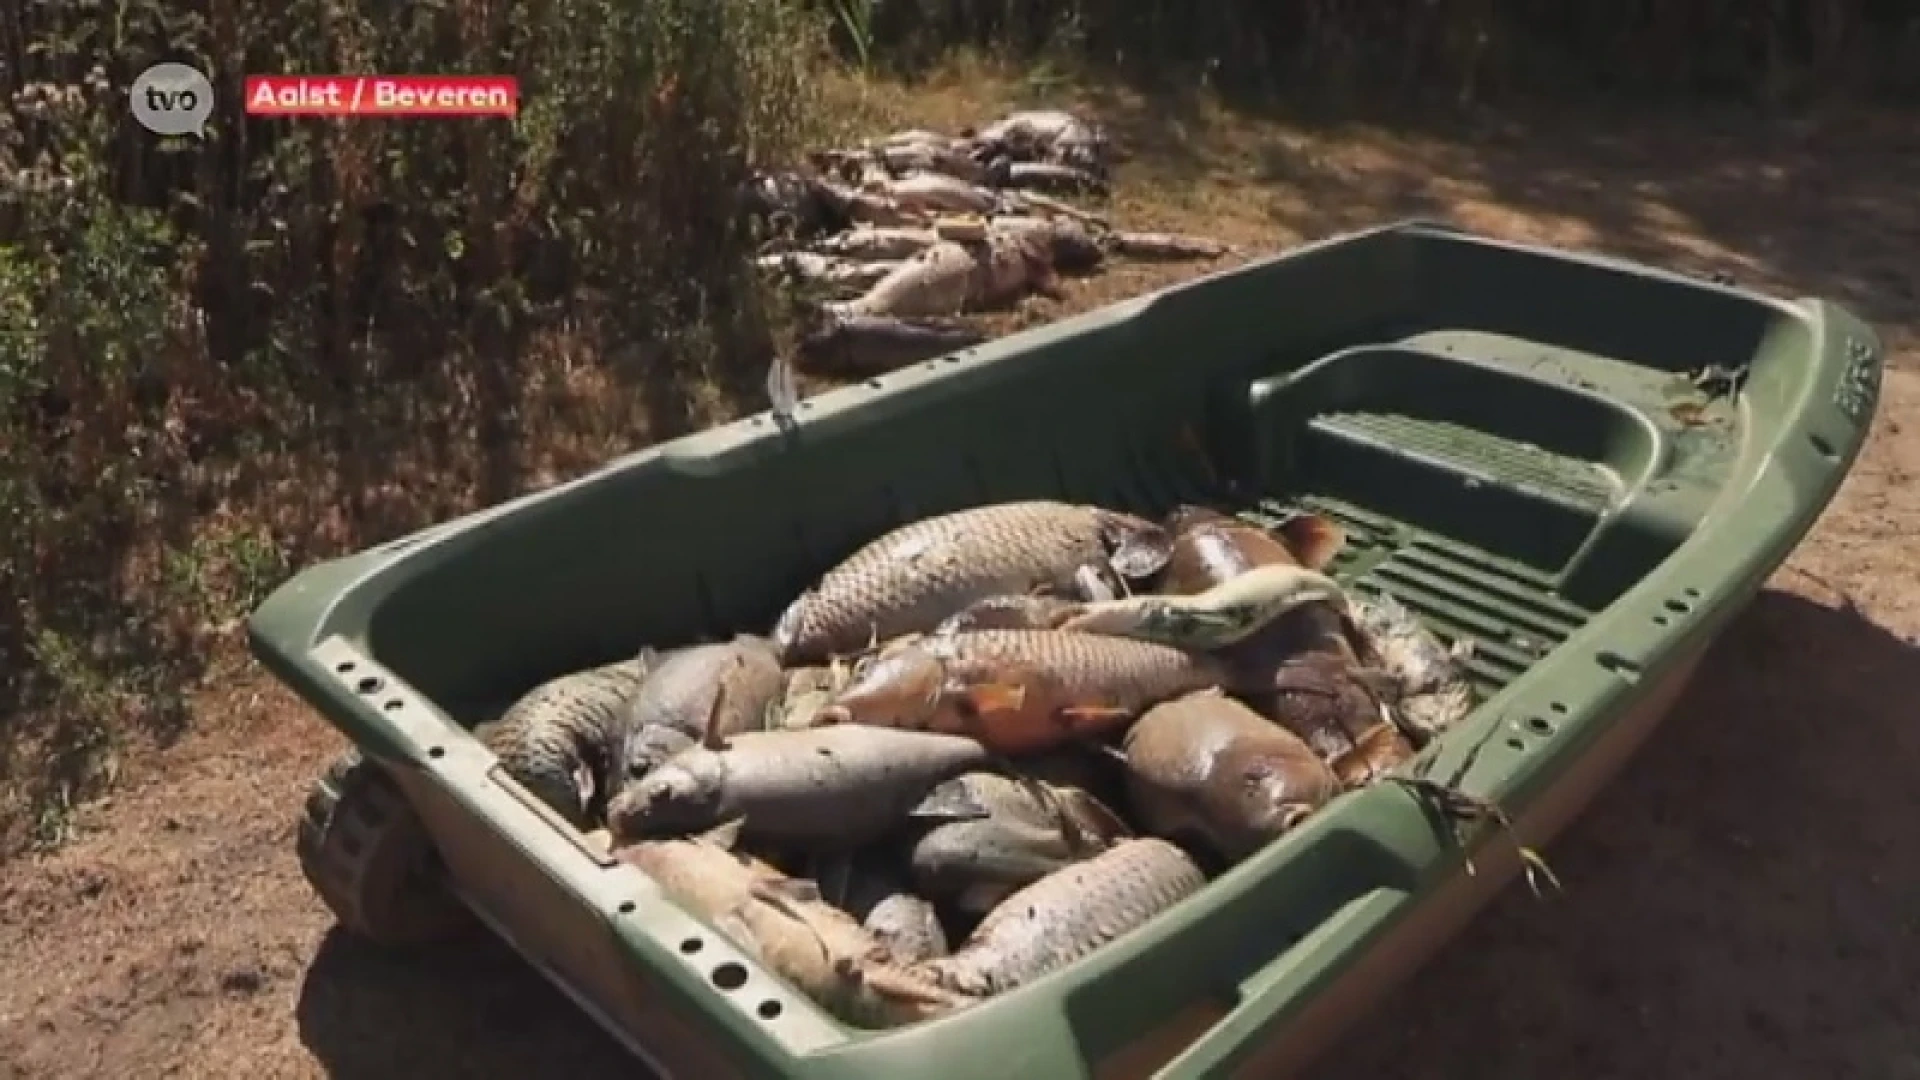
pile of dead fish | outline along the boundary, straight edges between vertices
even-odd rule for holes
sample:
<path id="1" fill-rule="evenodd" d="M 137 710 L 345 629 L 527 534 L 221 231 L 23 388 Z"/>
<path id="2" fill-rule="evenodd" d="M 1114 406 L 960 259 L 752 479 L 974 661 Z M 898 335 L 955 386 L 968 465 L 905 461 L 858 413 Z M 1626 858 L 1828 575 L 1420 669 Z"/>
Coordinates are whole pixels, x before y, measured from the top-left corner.
<path id="1" fill-rule="evenodd" d="M 759 175 L 748 188 L 746 209 L 777 237 L 759 264 L 769 273 L 824 294 L 817 322 L 800 346 L 799 367 L 821 375 L 868 376 L 978 343 L 983 336 L 957 317 L 1008 306 L 1031 294 L 1059 298 L 1058 275 L 1093 273 L 1111 256 L 1144 259 L 1211 259 L 1227 253 L 1225 246 L 1206 238 L 1115 230 L 1105 219 L 1062 200 L 1067 195 L 1107 196 L 1113 155 L 1110 142 L 1096 126 L 1061 111 L 1021 111 L 982 130 L 951 135 L 921 130 L 897 132 L 859 147 L 814 153 L 810 169 Z"/>
<path id="2" fill-rule="evenodd" d="M 793 601 L 767 634 L 655 652 L 546 683 L 478 732 L 515 778 L 583 830 L 605 824 L 615 856 L 649 873 L 677 901 L 848 1024 L 886 1028 L 941 1014 L 1028 983 L 1130 932 L 1297 826 L 1342 791 L 1382 778 L 1475 703 L 1450 651 L 1391 599 L 1351 595 L 1322 571 L 1346 540 L 1336 524 L 1302 513 L 1272 531 L 1211 510 L 1183 506 L 1160 522 L 1087 505 L 1025 500 L 922 519 L 874 539 Z"/>

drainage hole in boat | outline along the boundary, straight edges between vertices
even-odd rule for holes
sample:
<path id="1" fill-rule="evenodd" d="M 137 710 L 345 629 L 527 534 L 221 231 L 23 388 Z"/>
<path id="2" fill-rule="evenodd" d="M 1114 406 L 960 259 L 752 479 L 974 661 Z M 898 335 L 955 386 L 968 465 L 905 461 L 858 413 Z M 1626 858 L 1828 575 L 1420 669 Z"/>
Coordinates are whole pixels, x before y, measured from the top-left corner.
<path id="1" fill-rule="evenodd" d="M 783 1005 L 777 1000 L 767 999 L 759 1003 L 756 1010 L 758 1016 L 765 1020 L 775 1020 L 783 1013 Z"/>
<path id="2" fill-rule="evenodd" d="M 1532 716 L 1527 719 L 1526 726 L 1532 732 L 1541 736 L 1547 736 L 1553 734 L 1554 726 L 1544 718 L 1539 716 Z"/>
<path id="3" fill-rule="evenodd" d="M 690 937 L 680 942 L 679 947 L 680 952 L 685 955 L 693 955 L 701 951 L 704 946 L 703 940 L 696 937 Z"/>
<path id="4" fill-rule="evenodd" d="M 336 665 L 335 670 L 339 673 L 344 674 L 349 673 L 355 669 L 355 664 L 351 661 L 343 661 Z"/>
<path id="5" fill-rule="evenodd" d="M 444 747 L 434 746 L 428 749 L 428 756 L 433 759 L 439 759 L 443 757 L 445 753 Z"/>
<path id="6" fill-rule="evenodd" d="M 726 991 L 734 991 L 745 985 L 748 975 L 744 966 L 736 962 L 729 961 L 718 965 L 711 970 L 710 979 L 715 986 Z"/>
<path id="7" fill-rule="evenodd" d="M 866 381 L 865 385 L 869 388 L 876 390 L 884 389 L 886 384 L 881 378 L 872 378 Z"/>
<path id="8" fill-rule="evenodd" d="M 1687 588 L 1682 590 L 1683 596 L 1692 599 L 1699 599 L 1702 594 L 1696 588 Z"/>
<path id="9" fill-rule="evenodd" d="M 384 687 L 384 682 L 376 676 L 367 676 L 360 679 L 356 685 L 356 689 L 363 694 L 374 694 Z"/>
<path id="10" fill-rule="evenodd" d="M 631 914 L 635 911 L 637 906 L 634 901 L 628 900 L 621 902 L 618 906 L 617 910 L 620 914 L 625 915 Z"/>
<path id="11" fill-rule="evenodd" d="M 1834 447 L 1823 437 L 1816 433 L 1808 435 L 1809 441 L 1817 453 L 1830 460 L 1837 459 L 1838 455 Z"/>
<path id="12" fill-rule="evenodd" d="M 1548 709 L 1553 713 L 1564 715 L 1568 713 L 1568 708 L 1564 703 L 1557 701 L 1549 703 Z"/>
<path id="13" fill-rule="evenodd" d="M 1651 621 L 1656 625 L 1661 627 L 1665 627 L 1669 625 L 1670 621 L 1667 616 L 1657 614 L 1652 617 Z"/>
<path id="14" fill-rule="evenodd" d="M 1691 610 L 1691 605 L 1681 600 L 1668 599 L 1665 604 L 1669 611 L 1676 613 L 1684 614 Z"/>
<path id="15" fill-rule="evenodd" d="M 382 707 L 385 711 L 392 712 L 396 712 L 400 710 L 404 707 L 404 700 L 397 698 L 392 698 L 384 702 Z"/>
<path id="16" fill-rule="evenodd" d="M 1612 651 L 1602 651 L 1596 655 L 1596 662 L 1602 667 L 1629 683 L 1637 681 L 1641 671 L 1633 661 Z"/>
<path id="17" fill-rule="evenodd" d="M 1505 741 L 1507 747 L 1517 752 L 1526 750 L 1526 745 L 1522 740 L 1517 737 L 1510 737 Z"/>

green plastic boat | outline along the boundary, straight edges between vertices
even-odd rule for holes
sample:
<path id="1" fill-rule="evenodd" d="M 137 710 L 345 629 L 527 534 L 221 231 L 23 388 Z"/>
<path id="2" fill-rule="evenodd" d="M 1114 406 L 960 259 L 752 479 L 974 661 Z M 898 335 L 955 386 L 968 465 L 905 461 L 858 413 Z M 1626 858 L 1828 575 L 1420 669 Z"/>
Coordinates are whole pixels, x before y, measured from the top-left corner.
<path id="1" fill-rule="evenodd" d="M 1263 522 L 1302 505 L 1344 524 L 1350 541 L 1332 571 L 1356 591 L 1391 593 L 1447 640 L 1468 639 L 1481 704 L 1416 762 L 1418 770 L 1505 807 L 1523 843 L 1540 846 L 1573 816 L 1671 706 L 1703 651 L 1810 528 L 1856 457 L 1878 402 L 1882 352 L 1872 331 L 1833 303 L 1788 301 L 1622 262 L 1482 239 L 1443 226 L 1409 223 L 1343 236 L 813 398 L 790 426 L 759 415 L 625 457 L 586 477 L 300 573 L 266 601 L 249 625 L 255 654 L 357 746 L 315 788 L 299 840 L 307 875 L 347 929 L 387 943 L 451 934 L 478 915 L 657 1071 L 674 1076 L 870 1079 L 1286 1076 L 1459 928 L 1520 866 L 1512 837 L 1477 829 L 1464 846 L 1407 787 L 1384 783 L 1349 793 L 1151 924 L 1045 979 L 945 1018 L 882 1034 L 846 1029 L 664 896 L 639 870 L 611 862 L 506 776 L 467 728 L 542 679 L 630 655 L 639 646 L 769 626 L 778 609 L 832 563 L 892 525 L 939 512 L 1025 496 L 1062 498 L 1151 513 L 1199 501 Z"/>

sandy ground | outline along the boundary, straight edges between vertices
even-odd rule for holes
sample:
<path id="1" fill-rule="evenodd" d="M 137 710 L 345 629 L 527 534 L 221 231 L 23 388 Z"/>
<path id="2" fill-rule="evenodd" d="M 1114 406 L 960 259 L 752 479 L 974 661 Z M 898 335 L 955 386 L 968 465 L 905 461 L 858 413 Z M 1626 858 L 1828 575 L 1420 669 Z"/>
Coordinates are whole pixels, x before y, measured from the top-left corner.
<path id="1" fill-rule="evenodd" d="M 1919 763 L 1920 633 L 1920 433 L 1905 429 L 1920 400 L 1920 203 L 1920 123 L 1855 115 L 1764 126 L 1724 117 L 1558 118 L 1551 124 L 1485 123 L 1460 133 L 1412 135 L 1365 128 L 1313 133 L 1281 123 L 1165 108 L 1137 116 L 1141 171 L 1157 193 L 1120 199 L 1132 221 L 1221 233 L 1264 248 L 1410 213 L 1451 217 L 1479 230 L 1727 271 L 1758 287 L 1836 297 L 1874 321 L 1895 353 L 1874 435 L 1855 473 L 1807 543 L 1715 649 L 1667 725 L 1548 854 L 1568 891 L 1543 903 L 1516 886 L 1321 1064 L 1317 1077 L 1920 1077 L 1920 1033 L 1905 1015 L 1920 996 L 1920 861 L 1900 854 L 1920 811 Z M 0 866 L 0 1075 L 13 1076 L 633 1077 L 638 1067 L 505 949 L 490 941 L 413 956 L 382 955 L 339 936 L 293 865 L 292 823 L 306 785 L 339 746 L 338 737 L 264 678 L 210 692 L 193 731 L 149 777 L 83 813 L 80 838 L 60 852 Z M 1122 272 L 1082 289 L 1081 304 L 1158 283 L 1159 273 Z"/>

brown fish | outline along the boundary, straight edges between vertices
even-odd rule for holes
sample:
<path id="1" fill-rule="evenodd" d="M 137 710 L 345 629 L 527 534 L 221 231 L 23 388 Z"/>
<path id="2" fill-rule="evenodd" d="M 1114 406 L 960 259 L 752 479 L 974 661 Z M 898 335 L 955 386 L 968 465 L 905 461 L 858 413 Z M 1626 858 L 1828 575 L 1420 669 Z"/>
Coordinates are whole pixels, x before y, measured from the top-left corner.
<path id="1" fill-rule="evenodd" d="M 1218 691 L 1203 691 L 1155 706 L 1128 730 L 1124 744 L 1129 776 L 1130 802 L 1145 830 L 1168 839 L 1200 840 L 1232 863 L 1246 858 L 1299 823 L 1342 790 L 1338 779 L 1301 739 Z"/>
<path id="2" fill-rule="evenodd" d="M 1225 584 L 1249 570 L 1271 566 L 1300 566 L 1309 570 L 1323 570 L 1346 544 L 1345 532 L 1337 523 L 1315 514 L 1299 514 L 1282 523 L 1276 535 L 1255 525 L 1203 507 L 1183 506 L 1167 517 L 1166 525 L 1173 538 L 1166 570 L 1157 581 L 1158 591 L 1191 596 Z M 1330 651 L 1357 662 L 1348 638 L 1349 624 L 1333 604 L 1307 604 L 1266 628 L 1256 641 L 1231 654 L 1234 661 L 1252 666 L 1264 655 L 1273 662 L 1302 651 Z"/>
<path id="3" fill-rule="evenodd" d="M 1115 253 L 1126 257 L 1144 260 L 1204 260 L 1218 258 L 1232 251 L 1228 245 L 1209 238 L 1168 233 L 1140 232 L 1115 232 L 1107 237 L 1107 243 Z"/>
<path id="4" fill-rule="evenodd" d="M 889 197 L 895 204 L 911 212 L 930 213 L 985 213 L 997 208 L 998 201 L 992 192 L 954 176 L 938 172 L 916 172 L 897 179 L 874 182 L 868 189 Z"/>
<path id="5" fill-rule="evenodd" d="M 869 725 L 967 735 L 999 754 L 1036 753 L 1120 728 L 1152 704 L 1221 682 L 1224 672 L 1211 658 L 1165 646 L 1116 637 L 1070 631 L 967 631 L 927 637 L 873 659 L 818 717 L 820 723 Z"/>
<path id="6" fill-rule="evenodd" d="M 769 709 L 784 689 L 785 678 L 772 643 L 761 637 L 738 635 L 728 642 L 690 646 L 670 653 L 657 666 L 638 695 L 632 698 L 621 759 L 623 785 L 640 779 L 672 755 L 711 733 L 717 739 L 764 728 Z"/>
<path id="7" fill-rule="evenodd" d="M 710 921 L 723 912 L 749 899 L 756 884 L 789 882 L 788 877 L 770 865 L 732 849 L 739 836 L 738 823 L 730 823 L 701 836 L 647 841 L 614 847 L 611 857 L 644 871 L 672 900 L 691 914 Z"/>
<path id="8" fill-rule="evenodd" d="M 984 767 L 988 756 L 975 740 L 948 735 L 870 727 L 838 726 L 801 731 L 761 731 L 737 735 L 721 747 L 705 744 L 674 757 L 616 795 L 607 809 L 608 827 L 618 841 L 695 832 L 744 816 L 743 833 L 749 840 L 799 846 L 811 850 L 858 847 L 889 831 L 934 786 L 963 772 Z"/>
<path id="9" fill-rule="evenodd" d="M 499 719 L 479 725 L 473 734 L 499 758 L 502 768 L 528 791 L 579 828 L 584 829 L 619 782 L 616 760 L 630 722 L 630 703 L 641 694 L 662 657 L 649 648 L 628 660 L 565 675 L 540 684 L 520 698 Z"/>
<path id="10" fill-rule="evenodd" d="M 935 229 L 924 229 L 860 227 L 825 238 L 814 246 L 822 253 L 860 261 L 897 261 L 907 259 L 937 244 L 943 238 Z"/>
<path id="11" fill-rule="evenodd" d="M 789 890 L 762 885 L 750 899 L 719 915 L 713 925 L 754 955 L 756 959 L 844 1023 L 868 1029 L 894 1028 L 930 1018 L 969 1004 L 968 998 L 935 985 L 929 977 L 910 973 L 853 918 L 829 904 Z"/>
<path id="12" fill-rule="evenodd" d="M 1053 162 L 1015 162 L 1007 169 L 1006 186 L 1030 189 L 1066 195 L 1091 195 L 1104 197 L 1110 194 L 1107 183 L 1093 172 L 1070 165 Z"/>
<path id="13" fill-rule="evenodd" d="M 1132 833 L 1114 813 L 1084 791 L 984 772 L 964 774 L 937 787 L 909 814 L 914 820 L 938 822 L 915 843 L 910 857 L 915 882 L 921 895 L 952 902 L 958 911 L 978 915 L 986 913 L 1012 892 L 1074 862 L 1096 855 Z"/>
<path id="14" fill-rule="evenodd" d="M 772 634 L 786 664 L 818 662 L 906 634 L 928 632 L 965 607 L 988 597 L 1072 589 L 1081 567 L 1108 564 L 1123 576 L 1138 580 L 1156 572 L 1165 562 L 1169 537 L 1159 526 L 1138 517 L 1091 506 L 1038 500 L 999 503 L 932 517 L 892 530 L 853 553 L 787 608 Z"/>
<path id="15" fill-rule="evenodd" d="M 1124 840 L 1093 858 L 1068 866 L 1016 892 L 991 911 L 954 955 L 918 966 L 916 972 L 949 989 L 981 998 L 1011 990 L 1067 965 L 1139 927 L 1206 885 L 1205 876 L 1184 852 L 1157 837 Z"/>
<path id="16" fill-rule="evenodd" d="M 1415 751 L 1386 710 L 1376 685 L 1380 674 L 1330 652 L 1302 652 L 1272 667 L 1270 690 L 1242 694 L 1249 706 L 1300 737 L 1329 765 L 1345 786 L 1358 786 L 1379 778 L 1412 756 Z"/>

